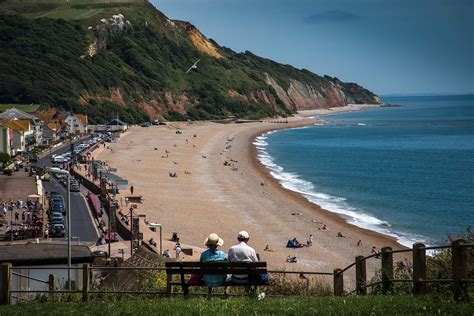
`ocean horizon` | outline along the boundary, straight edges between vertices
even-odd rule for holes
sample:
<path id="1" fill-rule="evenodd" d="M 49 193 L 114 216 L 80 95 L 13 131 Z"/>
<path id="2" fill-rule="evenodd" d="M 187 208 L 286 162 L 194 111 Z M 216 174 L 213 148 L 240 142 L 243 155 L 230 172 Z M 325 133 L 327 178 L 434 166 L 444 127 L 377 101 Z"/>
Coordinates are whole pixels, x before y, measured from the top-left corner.
<path id="1" fill-rule="evenodd" d="M 351 224 L 395 237 L 403 245 L 410 246 L 415 242 L 423 242 L 427 244 L 437 244 L 445 242 L 448 238 L 465 232 L 468 226 L 474 224 L 474 94 L 460 95 L 383 96 L 381 101 L 401 106 L 378 108 L 357 112 L 320 116 L 327 121 L 323 124 L 273 131 L 256 138 L 259 159 L 285 188 L 302 194 L 305 198 L 327 210 L 341 215 Z"/>

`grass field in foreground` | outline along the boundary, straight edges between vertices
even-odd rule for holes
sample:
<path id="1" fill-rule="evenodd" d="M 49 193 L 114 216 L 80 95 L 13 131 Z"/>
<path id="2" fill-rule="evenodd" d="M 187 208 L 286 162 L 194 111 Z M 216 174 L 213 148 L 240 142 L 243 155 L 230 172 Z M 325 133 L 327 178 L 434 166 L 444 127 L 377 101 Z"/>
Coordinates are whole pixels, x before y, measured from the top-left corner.
<path id="1" fill-rule="evenodd" d="M 196 298 L 185 300 L 179 298 L 167 299 L 124 299 L 119 301 L 103 302 L 98 301 L 86 303 L 73 303 L 55 302 L 17 305 L 0 307 L 0 315 L 108 315 L 237 315 L 373 315 L 474 315 L 474 305 L 454 303 L 448 299 L 436 297 L 386 296 L 375 296 L 357 297 L 301 297 L 267 298 L 260 300 L 242 297 L 225 300 L 218 298 L 214 298 L 210 301 Z"/>
<path id="2" fill-rule="evenodd" d="M 34 112 L 38 109 L 40 105 L 38 104 L 0 104 L 0 112 L 3 112 L 11 108 L 16 108 L 25 112 L 29 113 Z"/>

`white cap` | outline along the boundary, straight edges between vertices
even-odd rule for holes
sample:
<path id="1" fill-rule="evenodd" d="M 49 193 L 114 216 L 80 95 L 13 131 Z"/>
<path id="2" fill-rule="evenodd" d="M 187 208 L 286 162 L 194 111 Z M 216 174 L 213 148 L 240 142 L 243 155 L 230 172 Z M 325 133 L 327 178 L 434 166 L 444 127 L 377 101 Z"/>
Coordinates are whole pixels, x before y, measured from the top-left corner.
<path id="1" fill-rule="evenodd" d="M 249 239 L 249 233 L 245 231 L 240 231 L 238 234 L 238 239 Z"/>

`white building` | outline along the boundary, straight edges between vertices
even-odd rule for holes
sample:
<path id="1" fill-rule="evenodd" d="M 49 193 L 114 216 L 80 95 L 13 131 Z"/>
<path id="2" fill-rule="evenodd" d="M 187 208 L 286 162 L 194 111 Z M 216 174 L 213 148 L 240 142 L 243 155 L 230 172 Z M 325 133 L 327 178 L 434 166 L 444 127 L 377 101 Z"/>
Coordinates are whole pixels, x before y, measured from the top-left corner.
<path id="1" fill-rule="evenodd" d="M 9 154 L 12 155 L 25 150 L 30 146 L 41 144 L 42 134 L 41 121 L 35 116 L 15 108 L 12 108 L 0 114 L 0 125 L 3 131 L 2 133 L 3 137 L 0 141 L 0 148 L 4 149 L 9 145 L 5 144 L 9 141 L 10 145 Z M 6 134 L 10 135 L 9 139 L 5 136 Z"/>
<path id="2" fill-rule="evenodd" d="M 80 114 L 70 114 L 65 118 L 64 122 L 68 125 L 68 129 L 69 133 L 73 135 L 76 134 L 83 134 L 87 133 L 88 129 L 88 119 L 86 115 Z"/>

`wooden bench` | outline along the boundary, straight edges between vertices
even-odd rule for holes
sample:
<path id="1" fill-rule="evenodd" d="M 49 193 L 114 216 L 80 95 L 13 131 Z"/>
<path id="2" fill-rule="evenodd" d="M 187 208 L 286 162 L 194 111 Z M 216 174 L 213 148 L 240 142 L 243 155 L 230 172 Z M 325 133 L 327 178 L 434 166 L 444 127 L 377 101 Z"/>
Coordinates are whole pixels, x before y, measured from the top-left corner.
<path id="1" fill-rule="evenodd" d="M 268 281 L 262 281 L 259 275 L 267 274 L 267 266 L 266 262 L 208 262 L 204 263 L 200 262 L 178 262 L 170 261 L 165 263 L 167 278 L 167 295 L 171 297 L 173 285 L 181 285 L 185 299 L 189 297 L 189 286 L 207 286 L 201 281 L 195 284 L 189 284 L 187 276 L 194 274 L 205 275 L 228 275 L 232 274 L 237 275 L 249 275 L 248 282 L 242 283 L 224 282 L 221 286 L 245 286 L 247 290 L 252 286 L 263 286 L 268 285 Z M 174 281 L 172 277 L 174 275 L 180 275 L 180 281 Z M 212 288 L 208 287 L 208 298 L 210 299 L 212 292 Z"/>

